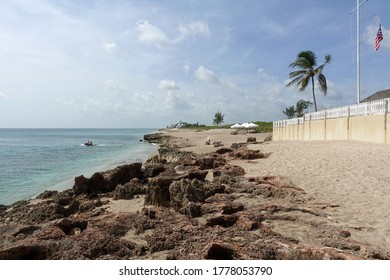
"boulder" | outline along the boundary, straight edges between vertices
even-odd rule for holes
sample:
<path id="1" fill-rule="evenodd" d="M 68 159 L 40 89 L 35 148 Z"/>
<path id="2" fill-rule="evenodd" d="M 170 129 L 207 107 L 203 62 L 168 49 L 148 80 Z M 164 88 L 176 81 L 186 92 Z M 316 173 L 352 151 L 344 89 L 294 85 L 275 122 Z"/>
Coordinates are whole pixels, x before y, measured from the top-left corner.
<path id="1" fill-rule="evenodd" d="M 99 172 L 92 175 L 91 178 L 86 178 L 82 175 L 75 178 L 75 182 L 73 188 L 74 192 L 78 195 L 83 193 L 91 195 L 96 195 L 100 193 L 105 193 L 113 191 L 118 184 L 124 184 L 128 182 L 134 178 L 141 178 L 141 171 L 142 163 L 132 163 L 134 164 L 123 165 L 111 170 L 104 172 Z"/>

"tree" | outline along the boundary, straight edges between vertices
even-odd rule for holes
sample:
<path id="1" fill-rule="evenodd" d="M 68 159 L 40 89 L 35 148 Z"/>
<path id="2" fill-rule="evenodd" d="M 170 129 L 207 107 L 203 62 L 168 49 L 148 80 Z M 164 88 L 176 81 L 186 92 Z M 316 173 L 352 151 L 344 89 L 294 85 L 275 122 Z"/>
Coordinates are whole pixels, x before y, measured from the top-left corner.
<path id="1" fill-rule="evenodd" d="M 302 99 L 297 102 L 295 111 L 296 117 L 302 117 L 307 113 L 307 109 L 313 104 L 312 102 L 303 100 Z"/>
<path id="2" fill-rule="evenodd" d="M 289 76 L 292 80 L 286 85 L 288 87 L 294 84 L 298 85 L 300 91 L 304 91 L 310 82 L 312 86 L 312 94 L 314 107 L 314 111 L 317 111 L 317 107 L 315 93 L 314 79 L 316 76 L 318 82 L 320 91 L 326 96 L 327 90 L 327 84 L 325 76 L 322 73 L 323 69 L 326 64 L 330 63 L 331 59 L 331 55 L 326 55 L 324 63 L 316 68 L 317 64 L 317 59 L 315 53 L 311 51 L 307 50 L 308 51 L 303 51 L 298 54 L 296 60 L 288 66 L 293 68 L 297 67 L 301 70 L 294 71 L 289 74 Z"/>
<path id="3" fill-rule="evenodd" d="M 306 112 L 307 114 L 307 110 L 312 104 L 312 102 L 301 99 L 296 104 L 296 106 L 291 106 L 285 109 L 283 112 L 289 119 L 296 117 L 302 117 Z"/>
<path id="4" fill-rule="evenodd" d="M 295 107 L 293 106 L 291 106 L 287 108 L 282 112 L 290 119 L 295 117 Z"/>
<path id="5" fill-rule="evenodd" d="M 217 125 L 217 126 L 221 123 L 223 123 L 224 119 L 224 114 L 221 113 L 223 112 L 217 111 L 214 116 L 214 118 L 213 123 Z"/>

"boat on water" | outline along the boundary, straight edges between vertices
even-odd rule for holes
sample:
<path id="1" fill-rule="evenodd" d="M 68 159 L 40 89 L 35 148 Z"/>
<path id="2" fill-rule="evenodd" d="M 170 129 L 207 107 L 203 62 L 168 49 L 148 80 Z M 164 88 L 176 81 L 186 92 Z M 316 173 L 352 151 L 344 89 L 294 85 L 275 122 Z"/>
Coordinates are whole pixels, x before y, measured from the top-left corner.
<path id="1" fill-rule="evenodd" d="M 84 143 L 84 146 L 94 146 L 97 145 L 92 142 L 93 141 L 88 140 L 88 141 Z"/>

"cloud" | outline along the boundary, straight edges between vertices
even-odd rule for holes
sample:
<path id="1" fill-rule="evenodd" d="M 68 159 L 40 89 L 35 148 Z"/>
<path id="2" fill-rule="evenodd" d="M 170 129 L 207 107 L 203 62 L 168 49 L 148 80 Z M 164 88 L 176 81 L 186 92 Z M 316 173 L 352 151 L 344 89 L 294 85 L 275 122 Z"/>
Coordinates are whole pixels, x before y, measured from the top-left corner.
<path id="1" fill-rule="evenodd" d="M 179 28 L 179 35 L 174 41 L 175 43 L 179 43 L 188 39 L 196 39 L 196 37 L 201 36 L 208 37 L 210 36 L 210 32 L 209 27 L 207 22 L 203 21 L 194 21 L 187 25 L 180 25 Z"/>
<path id="2" fill-rule="evenodd" d="M 4 92 L 0 91 L 0 98 L 6 99 L 10 99 L 9 98 Z"/>
<path id="3" fill-rule="evenodd" d="M 117 47 L 115 42 L 110 42 L 104 41 L 101 45 L 105 52 L 110 53 L 116 50 Z"/>
<path id="4" fill-rule="evenodd" d="M 183 63 L 183 70 L 186 75 L 188 75 L 190 71 L 190 67 L 188 61 L 185 61 L 184 65 Z"/>
<path id="5" fill-rule="evenodd" d="M 211 70 L 203 66 L 200 66 L 195 72 L 195 77 L 200 80 L 206 82 L 216 84 L 221 84 L 221 79 Z"/>
<path id="6" fill-rule="evenodd" d="M 179 25 L 178 29 L 179 33 L 176 37 L 170 38 L 160 29 L 158 27 L 151 24 L 145 20 L 140 20 L 136 25 L 136 30 L 138 33 L 138 38 L 140 42 L 151 45 L 154 45 L 160 49 L 166 49 L 170 47 L 181 43 L 190 39 L 194 40 L 198 37 L 210 37 L 210 31 L 207 22 L 203 21 L 194 21 L 186 25 Z"/>
<path id="7" fill-rule="evenodd" d="M 170 45 L 170 41 L 166 35 L 160 29 L 153 25 L 148 22 L 148 21 L 143 20 L 139 22 L 138 22 L 136 26 L 136 31 L 140 32 L 139 33 L 139 40 L 143 43 L 154 45 L 161 49 L 163 49 Z"/>
<path id="8" fill-rule="evenodd" d="M 180 89 L 178 85 L 177 85 L 175 81 L 171 80 L 163 80 L 159 82 L 159 87 L 160 89 L 172 91 L 173 90 L 178 90 Z"/>
<path id="9" fill-rule="evenodd" d="M 104 90 L 113 94 L 123 94 L 129 91 L 128 90 L 125 86 L 124 86 L 112 79 L 108 79 L 104 81 L 103 80 L 103 84 Z"/>

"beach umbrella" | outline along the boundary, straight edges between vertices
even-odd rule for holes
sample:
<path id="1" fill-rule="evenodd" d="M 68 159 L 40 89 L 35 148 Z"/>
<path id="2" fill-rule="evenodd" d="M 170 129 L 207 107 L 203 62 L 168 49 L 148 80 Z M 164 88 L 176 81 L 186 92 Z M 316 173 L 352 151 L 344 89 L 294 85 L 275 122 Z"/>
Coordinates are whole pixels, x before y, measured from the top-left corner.
<path id="1" fill-rule="evenodd" d="M 249 127 L 249 123 L 246 122 L 242 124 L 242 127 L 245 128 L 249 128 L 248 125 Z"/>
<path id="2" fill-rule="evenodd" d="M 237 123 L 233 125 L 230 127 L 234 129 L 244 128 L 245 127 Z"/>
<path id="3" fill-rule="evenodd" d="M 259 126 L 257 125 L 252 122 L 250 123 L 245 127 L 248 128 L 255 128 Z"/>

